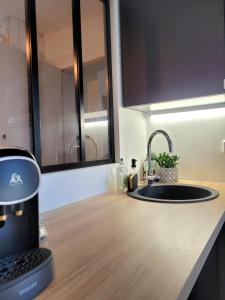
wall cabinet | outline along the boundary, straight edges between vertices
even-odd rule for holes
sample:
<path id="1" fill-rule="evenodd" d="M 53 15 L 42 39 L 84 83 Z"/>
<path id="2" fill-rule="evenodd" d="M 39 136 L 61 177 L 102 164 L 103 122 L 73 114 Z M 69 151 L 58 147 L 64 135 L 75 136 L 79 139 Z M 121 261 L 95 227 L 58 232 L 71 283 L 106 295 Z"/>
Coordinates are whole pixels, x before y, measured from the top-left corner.
<path id="1" fill-rule="evenodd" d="M 142 0 L 138 1 L 134 0 L 120 0 L 121 45 L 122 53 L 122 69 L 124 106 L 138 105 L 164 101 L 198 97 L 216 94 L 224 93 L 225 64 L 224 9 L 224 0 Z"/>
<path id="2" fill-rule="evenodd" d="M 194 286 L 187 300 L 225 300 L 225 226 L 224 224 L 210 252 L 204 265 Z"/>

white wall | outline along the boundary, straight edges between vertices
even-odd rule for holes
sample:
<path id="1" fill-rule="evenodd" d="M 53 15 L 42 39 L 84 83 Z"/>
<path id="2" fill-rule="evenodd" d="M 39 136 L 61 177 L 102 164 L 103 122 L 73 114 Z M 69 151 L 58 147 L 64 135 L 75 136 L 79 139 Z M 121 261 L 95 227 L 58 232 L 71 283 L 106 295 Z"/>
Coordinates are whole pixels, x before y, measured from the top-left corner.
<path id="1" fill-rule="evenodd" d="M 111 0 L 111 23 L 112 45 L 113 77 L 113 83 L 114 105 L 116 105 L 115 118 L 116 142 L 117 148 L 121 151 L 117 151 L 117 160 L 120 157 L 124 159 L 128 167 L 131 165 L 131 159 L 134 158 L 138 160 L 137 164 L 140 174 L 141 170 L 143 161 L 145 159 L 147 146 L 147 127 L 145 119 L 143 113 L 122 107 L 122 86 L 121 65 L 120 42 L 119 19 L 119 0 Z"/>
<path id="2" fill-rule="evenodd" d="M 110 189 L 111 179 L 111 173 L 112 165 L 102 165 L 104 166 L 99 166 L 79 169 L 75 170 L 59 172 L 47 174 L 42 175 L 42 179 L 39 197 L 39 201 L 40 211 L 43 212 L 53 209 L 75 202 L 106 192 Z"/>
<path id="3" fill-rule="evenodd" d="M 49 63 L 54 65 L 61 69 L 65 69 L 73 65 L 73 56 L 72 58 L 73 50 L 72 35 L 72 31 L 71 27 L 58 31 L 44 36 L 45 44 L 45 51 L 46 59 Z M 103 17 L 101 14 L 100 17 L 94 17 L 82 20 L 82 48 L 83 61 L 84 63 L 98 59 L 105 56 L 104 41 L 104 34 Z M 99 9 L 100 15 L 103 11 Z"/>
<path id="4" fill-rule="evenodd" d="M 147 150 L 147 124 L 142 112 L 133 111 L 130 109 L 120 107 L 119 111 L 120 131 L 120 155 L 125 161 L 130 168 L 131 164 L 131 159 L 133 158 L 137 159 L 137 164 L 139 176 L 141 176 L 143 166 L 143 162 L 146 158 Z"/>
<path id="5" fill-rule="evenodd" d="M 81 26 L 82 32 L 82 45 L 83 47 L 82 52 L 83 58 L 83 62 L 86 62 L 94 60 L 97 58 L 106 56 L 105 55 L 104 42 L 104 26 L 103 22 L 104 22 L 102 6 L 98 4 L 96 12 L 97 14 L 98 12 L 98 16 L 90 18 L 87 19 L 83 18 L 82 27 Z M 83 8 L 81 4 L 81 17 L 86 14 L 85 13 L 84 6 Z"/>
<path id="6" fill-rule="evenodd" d="M 223 148 L 222 141 L 225 140 L 225 108 L 219 109 L 198 112 L 198 111 L 193 112 L 163 115 L 150 118 L 150 117 L 147 118 L 148 130 L 148 136 L 156 129 L 163 129 L 169 134 L 174 144 L 174 152 L 178 153 L 181 157 L 179 166 L 179 171 L 180 179 L 206 180 L 213 181 L 225 181 L 225 155 Z M 160 152 L 167 151 L 168 147 L 164 138 L 159 135 L 153 142 L 153 146 L 152 148 L 155 153 Z"/>
<path id="7" fill-rule="evenodd" d="M 72 34 L 72 30 L 71 28 L 67 28 L 44 36 L 45 44 L 45 57 L 47 62 L 59 68 L 60 69 L 65 69 L 72 66 L 73 64 L 73 45 Z"/>

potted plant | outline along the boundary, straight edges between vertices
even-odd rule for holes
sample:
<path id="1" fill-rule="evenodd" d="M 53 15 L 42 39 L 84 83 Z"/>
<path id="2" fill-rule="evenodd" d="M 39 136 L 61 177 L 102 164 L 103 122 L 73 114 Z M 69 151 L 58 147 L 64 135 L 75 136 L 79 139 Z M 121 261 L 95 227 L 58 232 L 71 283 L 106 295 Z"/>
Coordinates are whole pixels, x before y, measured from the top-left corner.
<path id="1" fill-rule="evenodd" d="M 157 169 L 157 173 L 160 177 L 160 181 L 164 183 L 168 183 L 177 182 L 178 180 L 178 171 L 177 167 L 178 161 L 180 158 L 180 157 L 176 155 L 172 155 L 164 152 L 165 153 L 160 153 L 159 155 L 155 155 L 154 158 L 157 163 L 158 167 Z"/>

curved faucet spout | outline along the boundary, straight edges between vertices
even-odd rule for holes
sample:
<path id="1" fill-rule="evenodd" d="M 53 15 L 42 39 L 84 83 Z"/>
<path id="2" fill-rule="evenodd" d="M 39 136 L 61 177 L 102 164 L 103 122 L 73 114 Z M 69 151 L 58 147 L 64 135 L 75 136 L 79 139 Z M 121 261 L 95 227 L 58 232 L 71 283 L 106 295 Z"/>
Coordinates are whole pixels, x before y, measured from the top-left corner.
<path id="1" fill-rule="evenodd" d="M 151 175 L 151 144 L 154 137 L 159 134 L 163 135 L 166 139 L 168 143 L 169 152 L 172 153 L 173 151 L 173 145 L 172 141 L 170 137 L 165 131 L 161 130 L 157 130 L 151 134 L 149 138 L 147 147 L 148 159 L 148 175 Z"/>

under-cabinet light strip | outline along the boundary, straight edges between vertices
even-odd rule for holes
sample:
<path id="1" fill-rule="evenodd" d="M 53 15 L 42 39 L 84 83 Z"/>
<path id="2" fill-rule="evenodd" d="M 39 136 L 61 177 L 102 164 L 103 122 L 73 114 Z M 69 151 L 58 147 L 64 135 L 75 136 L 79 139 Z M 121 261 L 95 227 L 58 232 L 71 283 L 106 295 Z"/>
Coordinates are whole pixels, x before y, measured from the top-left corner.
<path id="1" fill-rule="evenodd" d="M 179 122 L 183 122 L 196 120 L 197 121 L 209 119 L 213 119 L 225 117 L 225 108 L 217 108 L 215 109 L 209 109 L 192 111 L 178 112 L 168 113 L 158 114 L 154 114 L 150 115 L 150 118 L 151 122 L 156 123 Z"/>
<path id="2" fill-rule="evenodd" d="M 108 124 L 108 120 L 101 120 L 103 121 L 98 121 L 86 122 L 84 123 L 84 127 L 87 127 L 85 128 L 90 127 L 105 126 L 109 125 Z"/>

